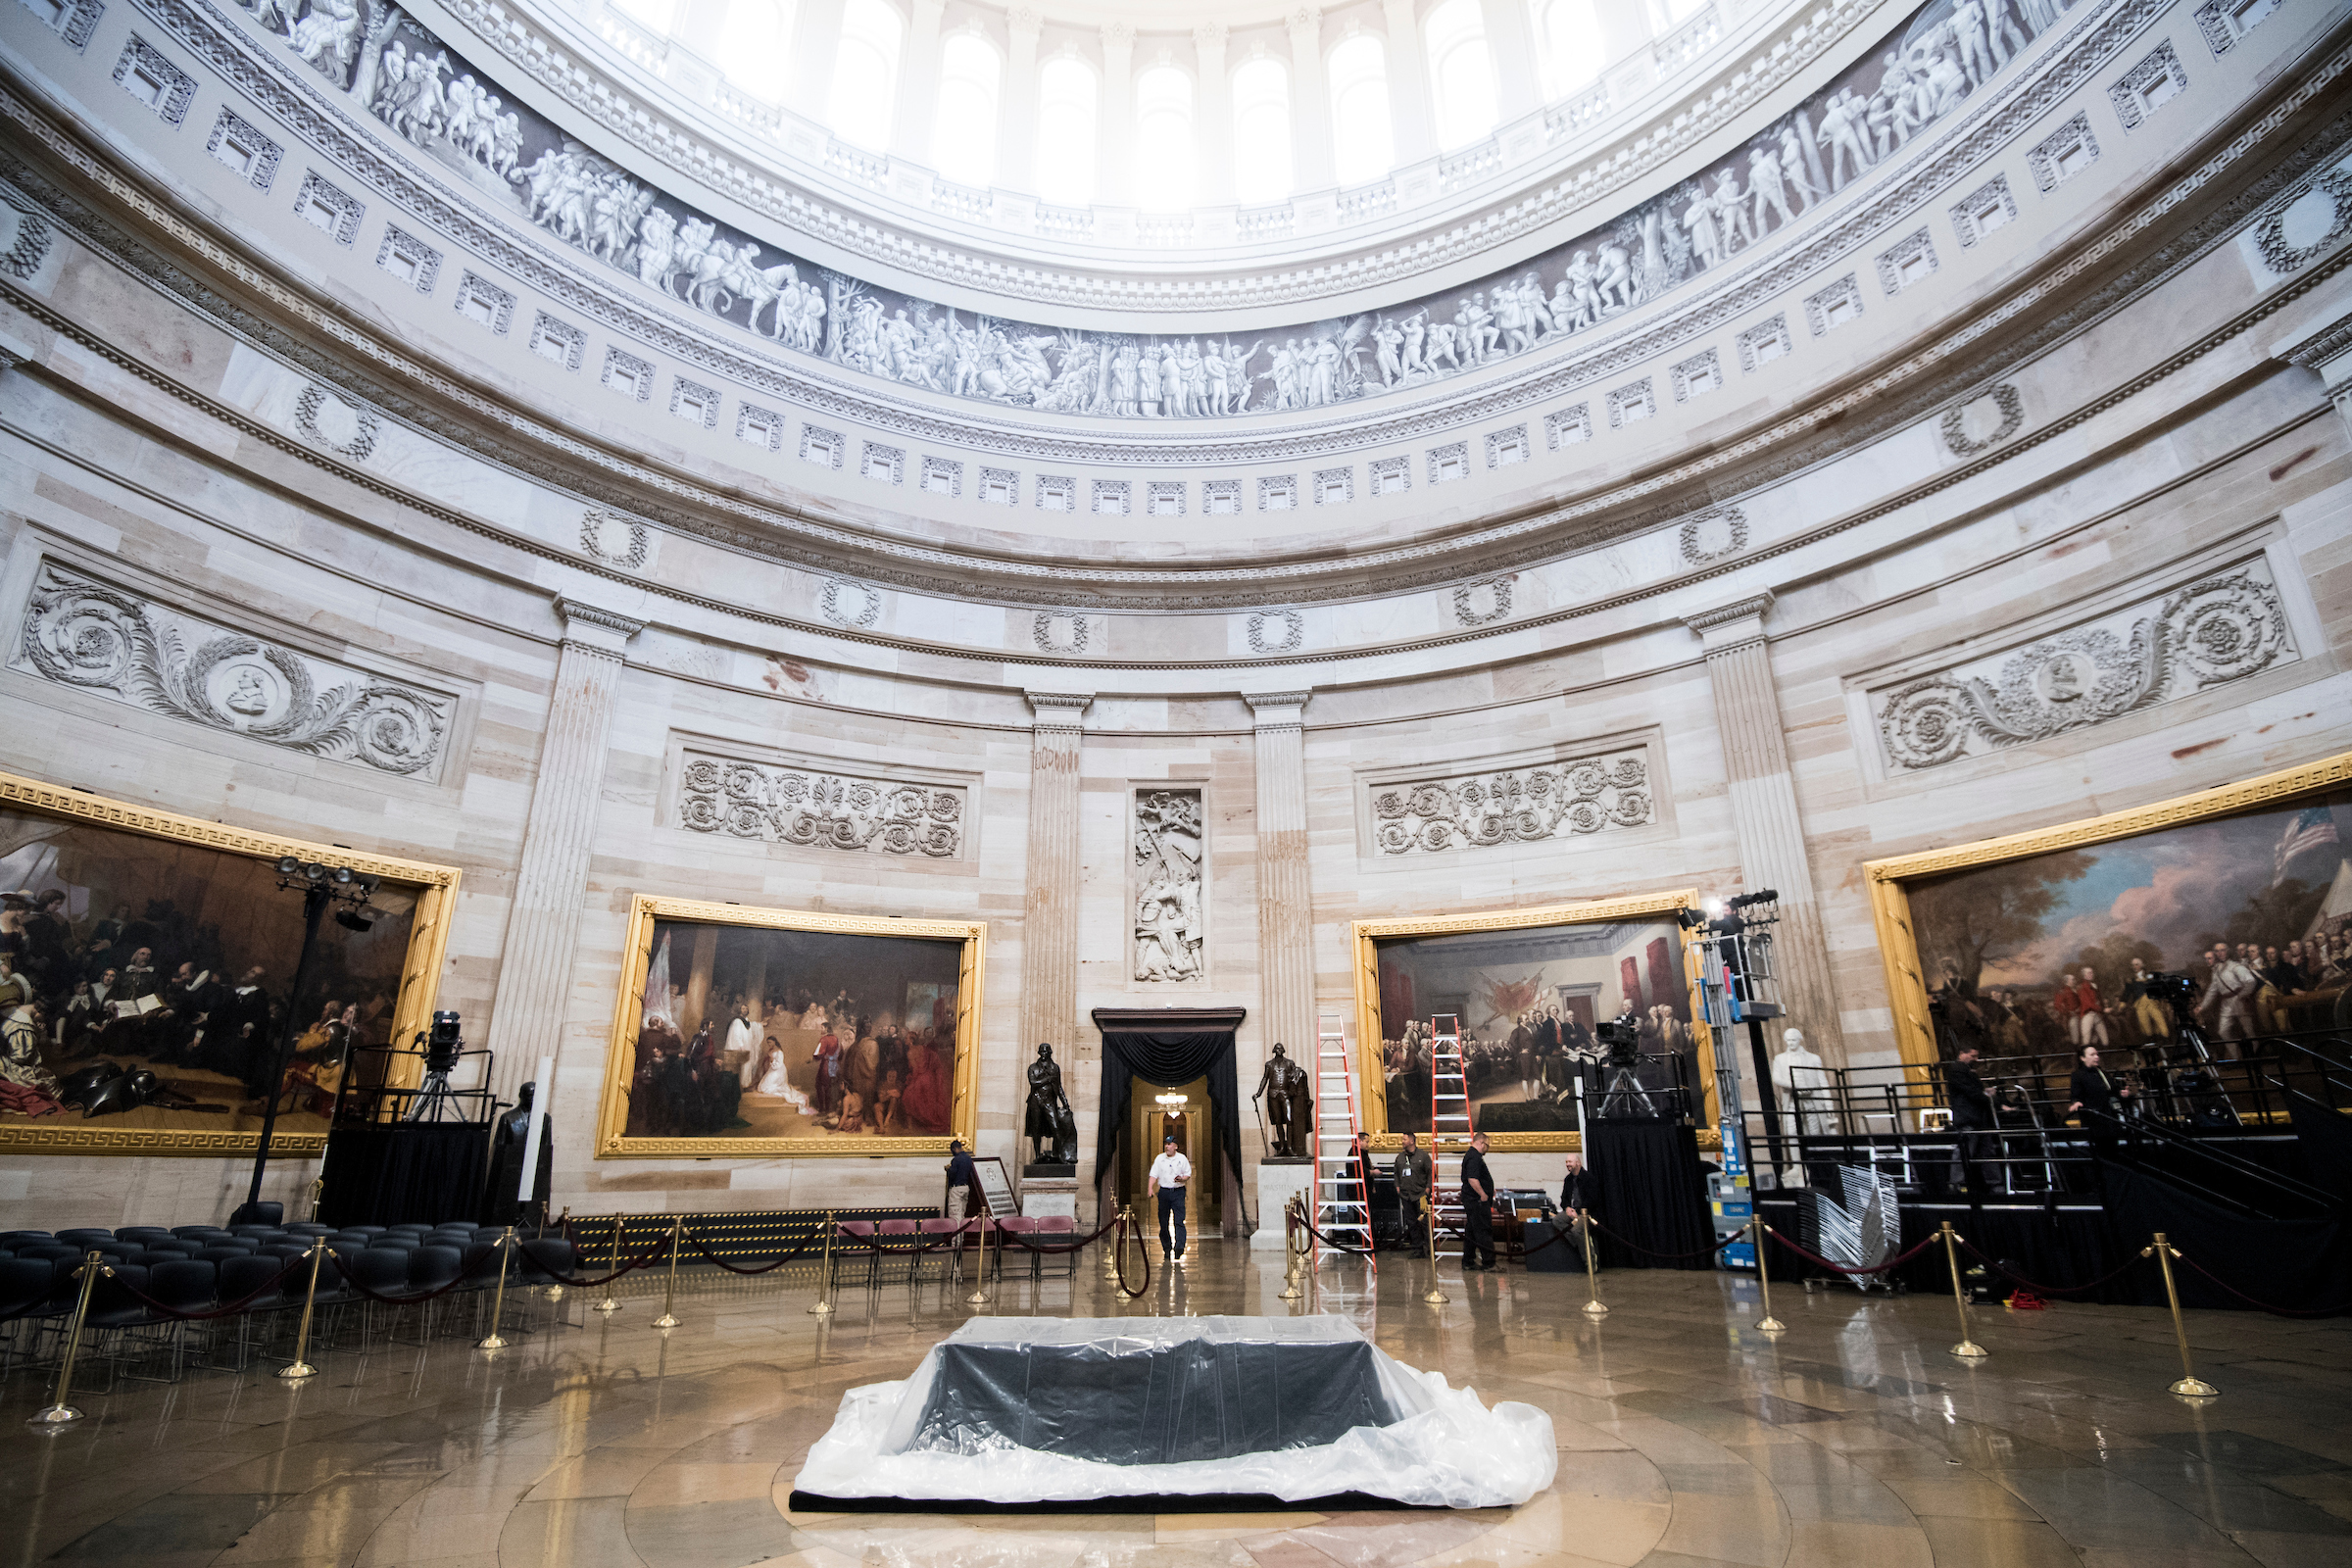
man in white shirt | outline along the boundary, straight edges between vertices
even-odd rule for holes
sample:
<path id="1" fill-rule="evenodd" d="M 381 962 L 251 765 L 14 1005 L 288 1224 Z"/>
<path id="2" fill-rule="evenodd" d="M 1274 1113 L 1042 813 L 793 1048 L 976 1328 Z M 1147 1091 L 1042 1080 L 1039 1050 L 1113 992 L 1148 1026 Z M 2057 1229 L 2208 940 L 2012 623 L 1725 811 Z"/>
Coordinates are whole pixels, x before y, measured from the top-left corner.
<path id="1" fill-rule="evenodd" d="M 1150 1168 L 1148 1191 L 1157 1199 L 1160 1235 L 1164 1257 L 1182 1260 L 1187 1239 L 1185 1219 L 1186 1189 L 1194 1173 L 1190 1161 L 1178 1149 L 1177 1141 L 1172 1136 L 1163 1142 L 1163 1151 Z"/>

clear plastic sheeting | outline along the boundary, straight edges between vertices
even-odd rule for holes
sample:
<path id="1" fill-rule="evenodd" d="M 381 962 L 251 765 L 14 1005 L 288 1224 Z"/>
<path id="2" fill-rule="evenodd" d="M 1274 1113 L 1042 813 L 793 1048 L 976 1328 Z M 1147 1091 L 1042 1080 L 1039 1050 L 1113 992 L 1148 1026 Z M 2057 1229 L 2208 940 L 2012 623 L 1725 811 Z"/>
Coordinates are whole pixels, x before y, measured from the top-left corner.
<path id="1" fill-rule="evenodd" d="M 1356 1494 L 1421 1506 L 1479 1507 L 1519 1505 L 1552 1483 L 1557 1458 L 1549 1416 L 1526 1403 L 1482 1404 L 1474 1392 L 1396 1362 L 1343 1318 L 1321 1315 L 1297 1318 L 973 1319 L 932 1348 L 908 1380 L 852 1389 L 796 1482 L 798 1492 L 817 1497 L 919 1502 L 1063 1503 L 1149 1496 L 1263 1496 L 1293 1502 Z"/>

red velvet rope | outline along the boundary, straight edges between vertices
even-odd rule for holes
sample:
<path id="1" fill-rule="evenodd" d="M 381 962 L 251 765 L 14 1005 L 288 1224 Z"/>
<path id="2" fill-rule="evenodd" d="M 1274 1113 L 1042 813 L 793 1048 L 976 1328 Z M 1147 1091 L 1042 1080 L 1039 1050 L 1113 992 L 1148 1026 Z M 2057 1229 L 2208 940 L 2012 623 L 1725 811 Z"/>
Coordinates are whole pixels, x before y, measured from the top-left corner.
<path id="1" fill-rule="evenodd" d="M 2097 1289 L 2127 1272 L 2144 1259 L 2138 1254 L 2132 1255 L 2117 1268 L 2087 1284 L 2069 1287 L 2052 1287 L 2033 1281 L 2009 1269 L 1955 1233 L 1955 1238 L 1959 1246 L 1981 1261 L 1984 1266 L 2008 1279 L 2015 1284 L 2038 1295 L 2061 1296 L 2086 1293 Z"/>
<path id="2" fill-rule="evenodd" d="M 1668 1260 L 1681 1260 L 1710 1255 L 1743 1240 L 1743 1233 L 1737 1233 L 1705 1249 L 1687 1252 L 1658 1252 L 1636 1244 L 1602 1225 L 1595 1219 L 1589 1219 L 1593 1228 L 1631 1250 L 1647 1256 Z"/>
<path id="3" fill-rule="evenodd" d="M 307 1253 L 289 1261 L 286 1268 L 240 1300 L 207 1310 L 185 1311 L 172 1307 L 153 1298 L 119 1275 L 113 1266 L 101 1265 L 105 1277 L 114 1279 L 120 1288 L 153 1311 L 168 1318 L 184 1321 L 206 1321 L 236 1315 L 245 1311 L 257 1300 L 274 1289 L 309 1260 Z"/>
<path id="4" fill-rule="evenodd" d="M 1124 1256 L 1127 1239 L 1124 1214 L 1112 1223 L 1117 1225 L 1120 1233 L 1114 1244 L 1114 1268 L 1118 1289 L 1131 1299 L 1140 1298 L 1150 1288 L 1151 1272 L 1148 1245 L 1138 1238 L 1138 1249 L 1143 1264 L 1143 1286 L 1131 1290 L 1126 1283 Z"/>
<path id="5" fill-rule="evenodd" d="M 686 1232 L 684 1239 L 704 1259 L 732 1274 L 747 1276 L 765 1275 L 812 1251 L 820 1250 L 825 1242 L 821 1232 L 816 1239 L 797 1249 L 779 1255 L 772 1261 L 760 1267 L 737 1267 L 714 1254 L 701 1240 Z"/>
<path id="6" fill-rule="evenodd" d="M 2315 1310 L 2281 1308 L 2269 1304 L 2236 1290 L 2211 1273 L 2185 1254 L 2175 1251 L 2178 1257 L 2211 1282 L 2247 1303 L 2272 1314 L 2294 1318 L 2313 1318 L 2338 1315 L 2352 1311 L 2352 1301 L 2327 1309 Z"/>
<path id="7" fill-rule="evenodd" d="M 1000 1221 L 997 1233 L 1001 1244 L 1005 1243 L 1020 1247 L 1029 1251 L 1047 1255 L 1058 1255 L 1077 1251 L 1099 1240 L 1118 1223 L 1116 1215 L 1095 1232 L 1083 1238 L 1076 1238 L 1067 1245 L 1048 1245 L 1036 1244 L 1023 1240 L 1021 1234 L 1004 1228 Z"/>
<path id="8" fill-rule="evenodd" d="M 1815 1264 L 1848 1276 L 1873 1275 L 1892 1270 L 1926 1250 L 1940 1239 L 1940 1233 L 1930 1237 L 1908 1250 L 1881 1264 L 1862 1268 L 1847 1267 L 1822 1258 L 1788 1239 L 1786 1235 L 1768 1225 L 1763 1228 L 1765 1233 L 1787 1250 Z M 1736 1234 L 1730 1241 L 1740 1240 Z"/>
<path id="9" fill-rule="evenodd" d="M 394 1296 L 378 1293 L 361 1282 L 344 1262 L 341 1256 L 330 1249 L 328 1256 L 348 1286 L 372 1300 L 395 1305 L 416 1304 L 428 1301 L 474 1283 L 466 1278 L 463 1272 L 448 1284 L 425 1293 Z"/>

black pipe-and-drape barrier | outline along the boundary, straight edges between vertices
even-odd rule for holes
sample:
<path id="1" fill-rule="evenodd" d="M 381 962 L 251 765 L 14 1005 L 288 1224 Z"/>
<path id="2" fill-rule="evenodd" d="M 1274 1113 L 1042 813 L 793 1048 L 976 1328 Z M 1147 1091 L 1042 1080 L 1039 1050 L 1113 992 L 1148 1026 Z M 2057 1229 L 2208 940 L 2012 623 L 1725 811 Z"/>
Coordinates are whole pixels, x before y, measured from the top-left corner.
<path id="1" fill-rule="evenodd" d="M 1709 1199 L 1692 1127 L 1658 1122 L 1594 1118 L 1585 1125 L 1586 1155 L 1599 1187 L 1600 1261 L 1609 1267 L 1709 1269 L 1716 1264 L 1706 1250 L 1714 1239 Z"/>
<path id="2" fill-rule="evenodd" d="M 1115 1167 L 1120 1144 L 1126 1131 L 1134 1078 L 1172 1089 L 1204 1077 L 1207 1081 L 1214 1143 L 1223 1150 L 1237 1180 L 1242 1171 L 1235 1036 L 1231 1029 L 1155 1032 L 1106 1029 L 1102 1031 L 1103 1056 L 1097 1138 L 1096 1186 Z"/>
<path id="3" fill-rule="evenodd" d="M 429 1223 L 473 1218 L 483 1201 L 490 1126 L 471 1122 L 364 1123 L 332 1127 L 327 1140 L 318 1216 L 321 1223 L 337 1225 Z"/>

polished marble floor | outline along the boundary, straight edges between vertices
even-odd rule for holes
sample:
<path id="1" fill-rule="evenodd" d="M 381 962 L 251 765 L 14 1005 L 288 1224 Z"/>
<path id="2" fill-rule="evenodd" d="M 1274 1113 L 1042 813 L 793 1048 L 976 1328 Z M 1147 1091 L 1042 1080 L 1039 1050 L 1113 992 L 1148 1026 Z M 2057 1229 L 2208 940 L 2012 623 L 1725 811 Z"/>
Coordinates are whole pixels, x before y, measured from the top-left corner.
<path id="1" fill-rule="evenodd" d="M 925 1568 L 1402 1568 L 1406 1565 L 1704 1565 L 2197 1568 L 2352 1564 L 2352 1322 L 2289 1323 L 2251 1314 L 2191 1314 L 2197 1367 L 2223 1394 L 2199 1407 L 2166 1394 L 2179 1362 L 2168 1319 L 2147 1309 L 2059 1306 L 2038 1314 L 1977 1313 L 1983 1364 L 1955 1360 L 1953 1301 L 1775 1290 L 1784 1336 L 1760 1336 L 1754 1284 L 1719 1274 L 1604 1274 L 1612 1313 L 1596 1326 L 1579 1313 L 1585 1282 L 1561 1275 L 1446 1275 L 1446 1305 L 1426 1304 L 1427 1275 L 1393 1262 L 1369 1285 L 1359 1265 L 1328 1274 L 1316 1301 L 1284 1303 L 1277 1257 L 1212 1242 L 1130 1303 L 1089 1266 L 1073 1281 L 1009 1279 L 987 1310 L 1093 1315 L 1333 1310 L 1350 1315 L 1400 1360 L 1549 1412 L 1561 1454 L 1556 1486 L 1522 1508 L 1462 1513 L 956 1517 L 791 1514 L 792 1478 L 848 1387 L 901 1376 L 967 1311 L 968 1282 L 846 1291 L 834 1319 L 811 1318 L 809 1277 L 681 1280 L 675 1330 L 656 1331 L 662 1282 L 638 1275 L 620 1312 L 599 1317 L 579 1292 L 536 1308 L 536 1330 L 491 1355 L 459 1341 L 340 1348 L 306 1386 L 218 1371 L 79 1396 L 86 1422 L 52 1438 L 22 1426 L 44 1393 L 23 1373 L 8 1381 L 0 1436 L 0 1562 L 238 1568 L 723 1568 L 752 1563 Z"/>

